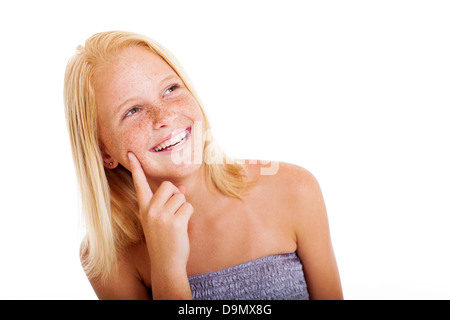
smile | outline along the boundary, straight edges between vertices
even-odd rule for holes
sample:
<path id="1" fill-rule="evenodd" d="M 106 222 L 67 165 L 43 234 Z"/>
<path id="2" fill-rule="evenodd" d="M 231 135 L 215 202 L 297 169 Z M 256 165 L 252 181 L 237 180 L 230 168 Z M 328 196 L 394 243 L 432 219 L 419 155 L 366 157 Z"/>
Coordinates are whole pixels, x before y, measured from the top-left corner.
<path id="1" fill-rule="evenodd" d="M 190 128 L 188 128 L 178 133 L 172 133 L 172 137 L 167 139 L 161 143 L 151 149 L 151 151 L 156 152 L 162 152 L 171 150 L 178 146 L 181 146 L 187 139 L 190 132 Z"/>

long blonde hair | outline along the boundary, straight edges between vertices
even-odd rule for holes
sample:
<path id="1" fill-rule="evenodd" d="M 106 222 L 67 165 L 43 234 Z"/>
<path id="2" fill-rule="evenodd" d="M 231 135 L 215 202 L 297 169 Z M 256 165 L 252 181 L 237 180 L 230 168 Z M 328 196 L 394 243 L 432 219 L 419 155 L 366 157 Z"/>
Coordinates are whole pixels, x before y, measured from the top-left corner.
<path id="1" fill-rule="evenodd" d="M 144 47 L 163 58 L 179 76 L 200 106 L 204 117 L 206 132 L 210 135 L 210 126 L 195 90 L 180 64 L 170 52 L 153 40 L 141 35 L 129 32 L 113 31 L 95 34 L 86 41 L 85 46 L 79 46 L 76 53 L 69 61 L 65 72 L 64 91 L 64 99 L 67 125 L 71 142 L 72 152 L 81 196 L 82 210 L 86 231 L 86 236 L 81 248 L 83 268 L 89 278 L 99 277 L 105 281 L 117 268 L 117 255 L 119 251 L 143 240 L 143 234 L 135 190 L 130 172 L 120 165 L 112 171 L 104 167 L 99 145 L 97 126 L 97 110 L 93 85 L 95 73 L 111 55 L 125 48 L 136 46 Z M 247 184 L 243 165 L 236 163 L 230 163 L 229 159 L 218 149 L 211 136 L 206 139 L 205 148 L 211 152 L 205 152 L 202 166 L 210 180 L 223 194 L 241 199 Z"/>

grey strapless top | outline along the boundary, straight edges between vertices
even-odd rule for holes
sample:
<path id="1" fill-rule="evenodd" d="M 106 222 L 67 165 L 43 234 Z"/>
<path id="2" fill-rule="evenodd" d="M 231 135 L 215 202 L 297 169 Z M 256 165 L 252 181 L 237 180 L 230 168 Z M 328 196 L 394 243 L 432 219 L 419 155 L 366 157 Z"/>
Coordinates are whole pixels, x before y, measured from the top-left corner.
<path id="1" fill-rule="evenodd" d="M 223 270 L 191 276 L 188 277 L 190 284 L 192 295 L 194 300 L 308 300 L 309 296 L 301 262 L 297 255 L 294 251 L 293 253 L 267 256 L 240 264 Z"/>

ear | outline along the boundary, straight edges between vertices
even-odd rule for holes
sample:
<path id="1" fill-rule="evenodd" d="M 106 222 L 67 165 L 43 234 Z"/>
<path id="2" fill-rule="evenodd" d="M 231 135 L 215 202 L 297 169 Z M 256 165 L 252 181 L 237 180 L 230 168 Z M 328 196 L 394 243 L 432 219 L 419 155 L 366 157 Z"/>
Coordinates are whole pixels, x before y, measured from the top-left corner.
<path id="1" fill-rule="evenodd" d="M 106 147 L 101 144 L 100 145 L 100 149 L 103 161 L 104 166 L 109 169 L 113 169 L 117 167 L 118 166 L 118 162 L 114 160 L 110 154 L 109 153 Z"/>

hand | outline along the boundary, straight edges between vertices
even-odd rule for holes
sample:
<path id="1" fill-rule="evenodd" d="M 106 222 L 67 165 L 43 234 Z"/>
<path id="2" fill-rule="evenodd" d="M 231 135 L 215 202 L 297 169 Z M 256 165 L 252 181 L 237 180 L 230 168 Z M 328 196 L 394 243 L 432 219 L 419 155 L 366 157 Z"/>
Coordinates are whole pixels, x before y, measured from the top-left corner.
<path id="1" fill-rule="evenodd" d="M 185 271 L 189 255 L 188 223 L 193 211 L 192 205 L 186 201 L 184 194 L 184 186 L 177 187 L 169 181 L 164 181 L 157 190 L 153 193 L 148 183 L 146 176 L 138 159 L 133 153 L 129 152 L 128 157 L 130 161 L 131 170 L 134 183 L 136 190 L 141 220 L 151 261 L 152 270 L 181 270 L 182 267 Z"/>

